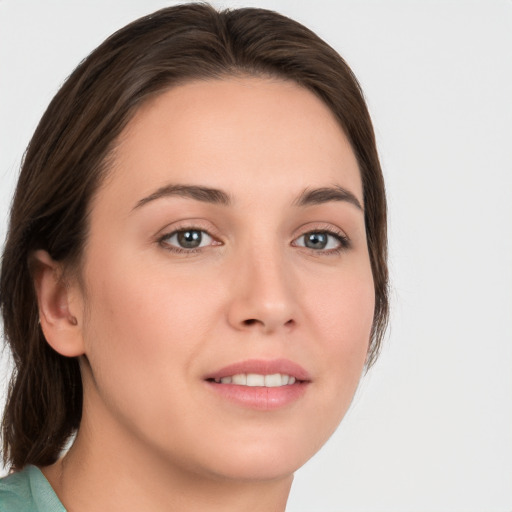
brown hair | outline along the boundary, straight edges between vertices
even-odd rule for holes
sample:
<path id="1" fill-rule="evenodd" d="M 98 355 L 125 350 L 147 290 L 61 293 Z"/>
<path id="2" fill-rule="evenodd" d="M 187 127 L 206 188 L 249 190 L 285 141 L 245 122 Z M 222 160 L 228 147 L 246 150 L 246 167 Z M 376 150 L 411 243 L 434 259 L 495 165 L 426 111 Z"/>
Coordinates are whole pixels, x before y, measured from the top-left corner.
<path id="1" fill-rule="evenodd" d="M 371 122 L 359 84 L 344 60 L 329 46 L 309 30 L 298 23 L 274 12 L 252 8 L 218 11 L 206 4 L 185 4 L 164 9 L 135 21 L 111 36 L 76 68 L 53 99 L 38 125 L 25 155 L 12 206 L 9 229 L 2 260 L 0 283 L 0 303 L 6 339 L 12 351 L 15 365 L 3 420 L 3 462 L 18 469 L 27 464 L 48 465 L 55 461 L 69 436 L 79 427 L 82 407 L 82 387 L 78 361 L 58 354 L 46 342 L 38 323 L 38 306 L 28 260 L 36 249 L 43 249 L 70 268 L 77 268 L 87 234 L 87 212 L 92 198 L 108 169 L 108 158 L 117 138 L 138 107 L 150 97 L 179 83 L 197 79 L 219 78 L 241 74 L 283 78 L 294 81 L 320 97 L 334 113 L 350 142 L 358 160 L 363 186 L 366 229 L 376 300 L 367 367 L 375 361 L 388 318 L 386 215 L 385 190 Z"/>

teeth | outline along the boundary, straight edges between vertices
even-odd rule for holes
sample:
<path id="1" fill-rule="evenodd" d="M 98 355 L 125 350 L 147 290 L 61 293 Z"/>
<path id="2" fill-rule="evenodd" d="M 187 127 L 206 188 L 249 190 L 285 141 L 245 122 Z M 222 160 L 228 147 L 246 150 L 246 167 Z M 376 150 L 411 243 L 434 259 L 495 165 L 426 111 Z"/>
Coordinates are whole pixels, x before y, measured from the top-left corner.
<path id="1" fill-rule="evenodd" d="M 255 374 L 247 374 L 247 386 L 255 387 L 258 386 L 264 386 L 265 384 L 265 378 L 263 375 Z"/>
<path id="2" fill-rule="evenodd" d="M 296 381 L 295 377 L 285 374 L 280 374 L 278 373 L 269 375 L 255 374 L 251 373 L 249 374 L 238 374 L 231 376 L 227 376 L 220 379 L 218 378 L 214 379 L 216 383 L 242 385 L 252 387 L 277 387 L 294 384 Z"/>
<path id="3" fill-rule="evenodd" d="M 266 375 L 265 378 L 265 383 L 264 383 L 266 387 L 278 387 L 282 385 L 282 378 L 280 374 L 274 374 L 270 375 Z M 286 379 L 288 382 L 288 377 L 286 374 Z"/>
<path id="4" fill-rule="evenodd" d="M 237 374 L 232 377 L 232 383 L 238 385 L 247 385 L 247 375 L 245 374 Z"/>

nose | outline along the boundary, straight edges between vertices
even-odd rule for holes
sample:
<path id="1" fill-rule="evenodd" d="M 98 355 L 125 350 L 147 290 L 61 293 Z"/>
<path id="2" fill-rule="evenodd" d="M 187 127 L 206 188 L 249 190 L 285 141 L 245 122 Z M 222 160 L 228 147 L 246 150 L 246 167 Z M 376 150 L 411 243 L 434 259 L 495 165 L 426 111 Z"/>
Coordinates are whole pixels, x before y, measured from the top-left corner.
<path id="1" fill-rule="evenodd" d="M 297 324 L 297 307 L 295 299 L 294 284 L 290 269 L 283 257 L 275 251 L 271 254 L 261 251 L 253 251 L 251 256 L 245 254 L 233 268 L 233 276 L 231 292 L 231 298 L 228 310 L 228 321 L 233 328 L 244 331 L 258 331 L 265 334 L 270 334 L 281 330 L 286 331 L 290 330 Z"/>

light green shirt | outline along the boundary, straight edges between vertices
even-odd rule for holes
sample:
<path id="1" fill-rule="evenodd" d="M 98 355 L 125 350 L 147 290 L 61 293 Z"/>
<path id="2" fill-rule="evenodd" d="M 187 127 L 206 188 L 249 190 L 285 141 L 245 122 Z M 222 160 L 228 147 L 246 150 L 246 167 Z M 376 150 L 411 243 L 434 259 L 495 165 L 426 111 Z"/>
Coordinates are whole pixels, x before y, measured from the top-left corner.
<path id="1" fill-rule="evenodd" d="M 66 510 L 53 490 L 51 486 L 42 473 L 36 466 L 28 465 L 21 471 L 11 474 L 4 478 L 0 479 L 0 512 L 66 512 Z"/>

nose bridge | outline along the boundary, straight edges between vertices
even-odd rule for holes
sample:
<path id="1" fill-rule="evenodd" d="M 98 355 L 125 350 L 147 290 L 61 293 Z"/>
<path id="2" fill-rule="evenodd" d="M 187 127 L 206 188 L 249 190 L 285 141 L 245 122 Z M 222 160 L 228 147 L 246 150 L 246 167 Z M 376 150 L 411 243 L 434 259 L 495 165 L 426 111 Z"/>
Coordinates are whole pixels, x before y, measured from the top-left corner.
<path id="1" fill-rule="evenodd" d="M 234 296 L 232 297 L 231 322 L 238 328 L 257 328 L 266 332 L 270 332 L 285 326 L 292 326 L 296 321 L 296 311 L 292 280 L 285 256 L 285 248 L 275 241 L 268 239 L 263 242 L 247 244 L 241 252 L 235 274 Z"/>

